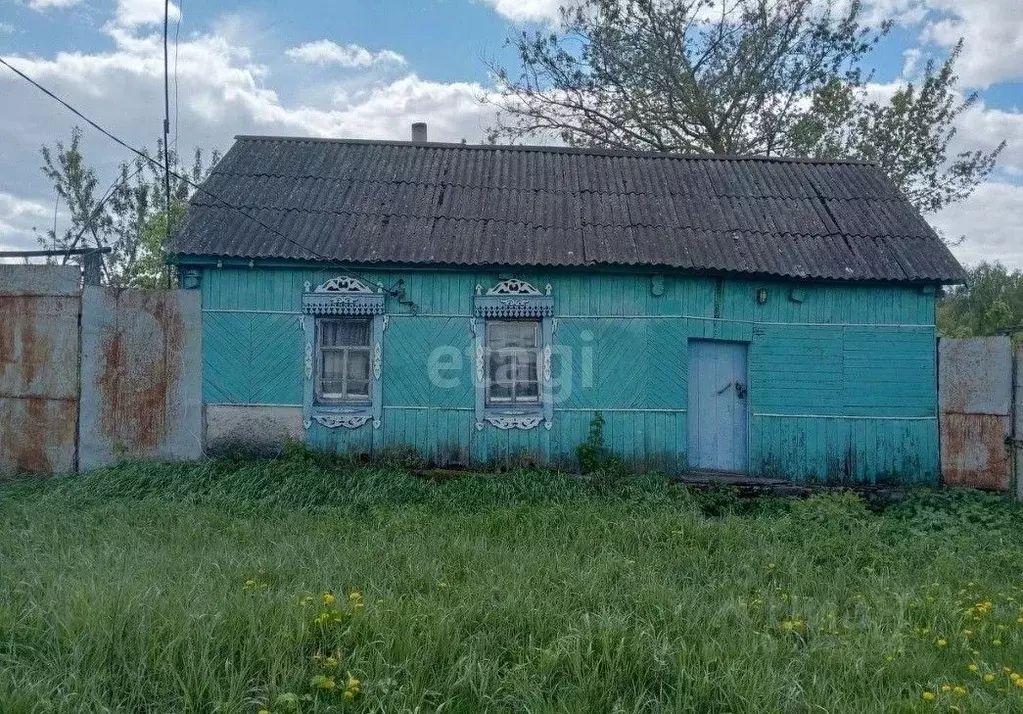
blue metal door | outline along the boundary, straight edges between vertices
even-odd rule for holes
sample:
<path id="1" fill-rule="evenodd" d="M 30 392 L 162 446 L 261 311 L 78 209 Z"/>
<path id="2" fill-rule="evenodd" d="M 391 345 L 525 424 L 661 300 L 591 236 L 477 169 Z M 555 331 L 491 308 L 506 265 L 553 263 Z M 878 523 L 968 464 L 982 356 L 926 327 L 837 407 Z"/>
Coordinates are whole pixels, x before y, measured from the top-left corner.
<path id="1" fill-rule="evenodd" d="M 709 340 L 689 340 L 688 418 L 688 463 L 691 468 L 738 472 L 744 472 L 747 468 L 747 344 L 743 343 Z"/>

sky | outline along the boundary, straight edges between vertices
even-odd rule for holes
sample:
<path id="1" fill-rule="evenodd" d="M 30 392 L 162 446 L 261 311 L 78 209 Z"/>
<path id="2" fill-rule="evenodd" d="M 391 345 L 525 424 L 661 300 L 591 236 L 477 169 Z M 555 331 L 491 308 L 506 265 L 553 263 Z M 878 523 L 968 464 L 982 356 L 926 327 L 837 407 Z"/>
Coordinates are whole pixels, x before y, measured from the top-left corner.
<path id="1" fill-rule="evenodd" d="M 412 121 L 428 121 L 431 140 L 480 142 L 494 117 L 493 105 L 482 100 L 495 91 L 488 67 L 495 63 L 515 68 L 515 55 L 504 42 L 512 34 L 556 22 L 559 0 L 392 0 L 271 1 L 181 0 L 171 4 L 172 74 L 171 143 L 186 156 L 197 148 L 227 150 L 236 134 L 300 135 L 325 137 L 408 139 Z M 912 79 L 928 57 L 940 60 L 961 36 L 967 44 L 959 65 L 962 91 L 979 93 L 980 102 L 960 119 L 955 144 L 959 148 L 992 148 L 1004 139 L 1009 143 L 995 172 L 968 199 L 926 218 L 948 236 L 963 239 L 952 251 L 965 264 L 996 260 L 1023 270 L 1023 14 L 1019 0 L 864 0 L 873 21 L 891 19 L 895 29 L 870 58 L 878 85 L 889 86 Z M 162 131 L 163 108 L 162 0 L 0 0 L 0 55 L 132 145 L 153 150 Z M 0 65 L 0 250 L 38 247 L 36 230 L 66 226 L 66 217 L 41 170 L 40 146 L 68 139 L 79 119 Z M 115 179 L 118 164 L 131 158 L 129 151 L 84 126 L 83 148 L 87 161 L 99 172 L 101 192 Z"/>

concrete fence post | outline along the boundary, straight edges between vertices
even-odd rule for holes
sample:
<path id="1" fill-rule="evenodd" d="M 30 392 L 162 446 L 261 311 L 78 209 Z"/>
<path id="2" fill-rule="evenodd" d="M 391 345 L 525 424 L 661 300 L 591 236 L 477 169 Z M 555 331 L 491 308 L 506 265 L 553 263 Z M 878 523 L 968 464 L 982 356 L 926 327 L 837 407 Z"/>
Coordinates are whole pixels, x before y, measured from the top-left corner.
<path id="1" fill-rule="evenodd" d="M 1015 349 L 1012 367 L 1012 406 L 1011 451 L 1014 484 L 1012 489 L 1017 500 L 1023 500 L 1023 460 L 1020 448 L 1020 442 L 1023 437 L 1023 387 L 1023 371 L 1021 367 L 1023 363 L 1023 345 Z"/>

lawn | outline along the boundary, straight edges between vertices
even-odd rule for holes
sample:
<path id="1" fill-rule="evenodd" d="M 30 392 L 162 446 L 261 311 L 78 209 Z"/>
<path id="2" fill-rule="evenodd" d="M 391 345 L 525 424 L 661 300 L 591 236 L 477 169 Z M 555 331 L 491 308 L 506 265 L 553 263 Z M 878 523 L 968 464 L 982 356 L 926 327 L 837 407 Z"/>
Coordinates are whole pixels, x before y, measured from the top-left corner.
<path id="1" fill-rule="evenodd" d="M 299 455 L 278 462 L 220 461 L 178 466 L 129 464 L 76 477 L 0 484 L 0 713 L 31 712 L 436 712 L 1003 712 L 1023 710 L 1023 511 L 994 496 L 919 491 L 879 512 L 852 494 L 825 494 L 805 500 L 739 500 L 727 492 L 697 494 L 657 477 L 584 481 L 543 471 L 467 477 L 435 485 L 397 468 L 369 467 Z"/>

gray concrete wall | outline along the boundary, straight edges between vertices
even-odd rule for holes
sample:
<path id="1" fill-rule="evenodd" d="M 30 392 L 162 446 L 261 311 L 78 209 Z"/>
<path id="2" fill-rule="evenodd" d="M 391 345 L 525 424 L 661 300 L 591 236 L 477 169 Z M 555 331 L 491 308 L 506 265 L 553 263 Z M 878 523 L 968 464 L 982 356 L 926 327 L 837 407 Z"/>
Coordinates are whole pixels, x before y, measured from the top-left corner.
<path id="1" fill-rule="evenodd" d="M 0 264 L 0 294 L 11 295 L 78 296 L 80 281 L 80 268 L 76 265 L 42 265 Z"/>
<path id="2" fill-rule="evenodd" d="M 78 290 L 79 270 L 76 266 L 0 265 L 0 478 L 19 474 L 66 472 L 75 469 L 78 401 L 78 359 L 80 298 Z"/>
<path id="3" fill-rule="evenodd" d="M 208 455 L 247 454 L 273 456 L 280 454 L 287 440 L 301 441 L 305 438 L 302 423 L 302 409 L 298 407 L 287 407 L 227 405 L 208 405 L 205 412 L 206 436 L 206 451 Z"/>
<path id="4" fill-rule="evenodd" d="M 86 470 L 124 459 L 180 460 L 200 458 L 202 451 L 201 356 L 201 321 L 199 291 L 148 291 L 86 286 L 82 299 L 81 403 L 79 426 L 79 469 Z"/>

